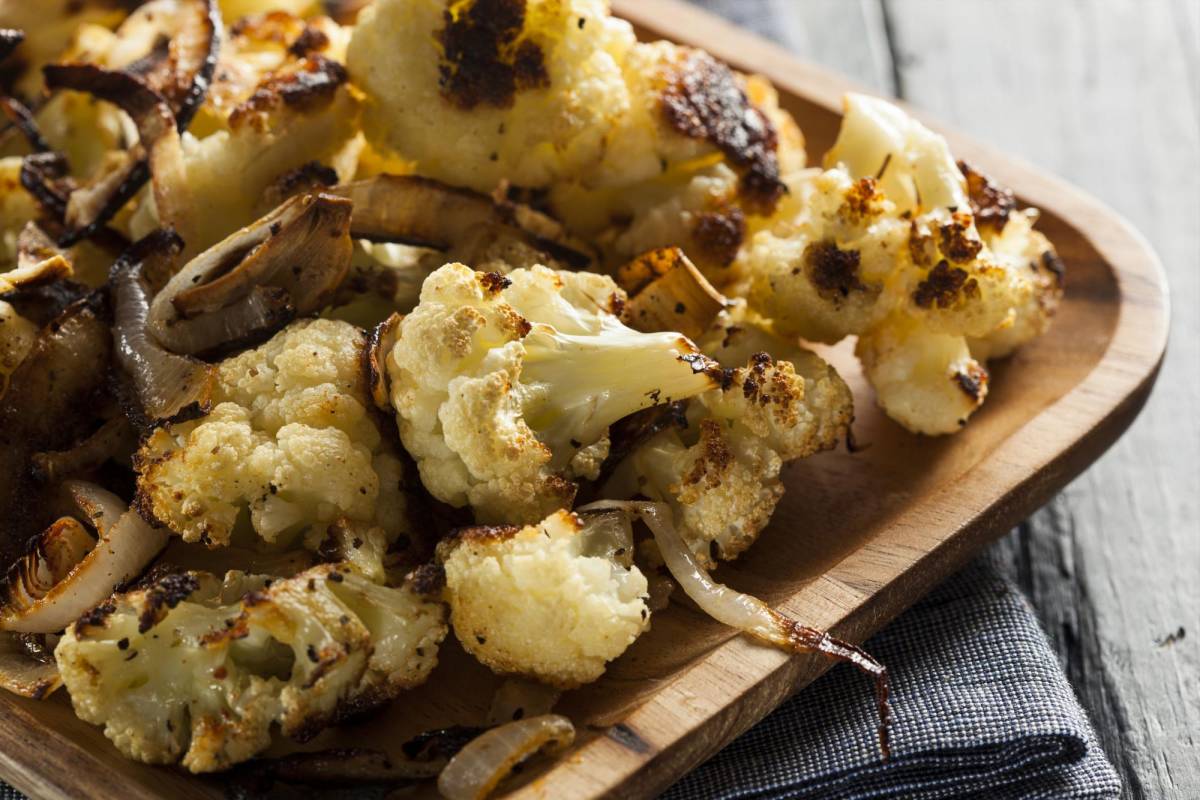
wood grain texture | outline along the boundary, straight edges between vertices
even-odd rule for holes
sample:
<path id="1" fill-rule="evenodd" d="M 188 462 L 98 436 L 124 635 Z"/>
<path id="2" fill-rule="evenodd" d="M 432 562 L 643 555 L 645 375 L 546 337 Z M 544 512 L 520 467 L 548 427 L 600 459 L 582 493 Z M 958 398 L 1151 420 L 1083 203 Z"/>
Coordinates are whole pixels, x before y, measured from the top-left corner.
<path id="1" fill-rule="evenodd" d="M 1164 343 L 1166 312 L 1160 267 L 1135 232 L 1090 197 L 1046 174 L 951 132 L 953 148 L 1015 187 L 1024 199 L 1048 210 L 1043 224 L 1072 270 L 1072 283 L 1058 323 L 1059 336 L 1042 339 L 996 370 L 992 396 L 964 434 L 935 442 L 906 434 L 861 400 L 857 433 L 873 445 L 863 453 L 832 452 L 794 466 L 787 475 L 788 494 L 759 546 L 721 572 L 720 578 L 769 600 L 806 622 L 857 642 L 869 636 L 993 539 L 1043 504 L 1108 448 L 1133 420 L 1150 390 Z M 650 796 L 762 717 L 782 699 L 820 674 L 828 664 L 815 657 L 793 657 L 753 644 L 679 604 L 655 616 L 654 629 L 613 665 L 603 680 L 563 698 L 563 710 L 580 724 L 580 746 L 513 793 L 518 797 Z M 216 797 L 219 787 L 175 772 L 120 760 L 96 729 L 75 720 L 61 697 L 41 704 L 0 696 L 0 773 L 20 788 L 43 797 L 107 796 L 150 797 Z M 816 153 L 829 144 L 837 124 L 836 110 L 846 83 L 670 0 L 628 0 L 619 6 L 663 35 L 705 46 L 738 66 L 766 73 L 779 85 L 784 104 L 797 115 Z M 309 747 L 369 743 L 392 747 L 422 728 L 480 718 L 496 680 L 449 642 L 432 682 L 403 700 L 401 710 L 323 735 Z M 853 52 L 821 43 L 853 66 L 859 79 L 885 89 L 889 74 L 869 49 Z M 842 345 L 829 353 L 861 398 L 870 397 L 848 348 Z M 884 33 L 882 8 L 859 2 L 862 24 Z"/>

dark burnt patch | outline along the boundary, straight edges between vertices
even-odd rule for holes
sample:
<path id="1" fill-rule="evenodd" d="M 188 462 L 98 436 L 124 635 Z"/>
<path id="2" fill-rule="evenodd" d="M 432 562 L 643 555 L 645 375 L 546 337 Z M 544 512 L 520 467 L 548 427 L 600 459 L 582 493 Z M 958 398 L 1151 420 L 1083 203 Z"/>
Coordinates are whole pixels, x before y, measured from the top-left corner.
<path id="1" fill-rule="evenodd" d="M 414 590 L 420 594 L 432 596 L 440 594 L 446 583 L 445 569 L 439 564 L 424 564 L 412 572 L 411 577 Z"/>
<path id="2" fill-rule="evenodd" d="M 699 422 L 701 453 L 690 470 L 682 476 L 682 485 L 693 485 L 701 483 L 709 489 L 720 487 L 722 476 L 734 462 L 734 456 L 723 436 L 720 423 L 712 419 L 704 419 Z"/>
<path id="3" fill-rule="evenodd" d="M 439 761 L 453 757 L 469 742 L 484 732 L 488 728 L 462 725 L 426 731 L 418 734 L 401 745 L 401 750 L 405 756 L 413 761 L 422 762 Z"/>
<path id="4" fill-rule="evenodd" d="M 532 40 L 521 36 L 526 17 L 526 0 L 471 0 L 457 8 L 448 8 L 444 13 L 444 27 L 435 34 L 441 50 L 439 65 L 439 85 L 442 96 L 459 108 L 469 110 L 481 105 L 503 108 L 511 107 L 517 91 L 548 87 L 550 83 L 542 47 Z"/>
<path id="5" fill-rule="evenodd" d="M 961 298 L 977 297 L 979 293 L 978 284 L 965 270 L 957 267 L 951 267 L 946 260 L 942 260 L 929 272 L 927 276 L 917 287 L 912 296 L 914 303 L 921 308 L 950 308 Z"/>
<path id="6" fill-rule="evenodd" d="M 854 250 L 841 250 L 831 241 L 811 243 L 806 249 L 803 258 L 803 266 L 806 276 L 823 298 L 835 301 L 846 298 L 853 292 L 867 291 L 867 287 L 860 281 L 859 272 L 861 254 Z"/>
<path id="7" fill-rule="evenodd" d="M 511 280 L 499 273 L 492 272 L 478 274 L 478 279 L 481 286 L 487 295 L 492 296 L 496 295 L 511 286 Z"/>
<path id="8" fill-rule="evenodd" d="M 273 75 L 261 82 L 250 97 L 231 112 L 228 123 L 235 128 L 257 115 L 266 113 L 284 106 L 306 113 L 330 102 L 339 87 L 347 82 L 348 76 L 344 67 L 339 63 L 318 54 L 312 54 L 301 60 L 295 70 Z"/>
<path id="9" fill-rule="evenodd" d="M 960 390 L 976 403 L 981 402 L 986 392 L 988 377 L 987 370 L 977 364 L 973 364 L 965 371 L 957 372 L 953 377 Z"/>
<path id="10" fill-rule="evenodd" d="M 720 150 L 740 174 L 740 193 L 749 208 L 758 213 L 769 213 L 787 190 L 780 178 L 777 152 L 778 138 L 773 126 L 763 112 L 751 103 L 732 69 L 703 51 L 688 51 L 680 61 L 671 67 L 661 94 L 660 106 L 668 126 L 687 137 L 708 141 Z"/>
<path id="11" fill-rule="evenodd" d="M 326 49 L 329 44 L 329 38 L 325 33 L 308 24 L 288 47 L 289 53 L 302 57 L 314 52 Z"/>
<path id="12" fill-rule="evenodd" d="M 1041 260 L 1042 267 L 1054 276 L 1058 287 L 1062 288 L 1065 283 L 1066 268 L 1065 264 L 1054 249 L 1048 249 L 1042 253 Z"/>
<path id="13" fill-rule="evenodd" d="M 177 573 L 166 576 L 157 584 L 146 592 L 143 607 L 139 617 L 138 632 L 143 633 L 148 631 L 164 618 L 169 611 L 177 606 L 199 588 L 199 582 L 195 576 L 187 573 Z"/>
<path id="14" fill-rule="evenodd" d="M 745 216 L 740 207 L 732 206 L 722 210 L 702 213 L 697 218 L 692 231 L 692 237 L 697 247 L 697 255 L 704 261 L 726 267 L 734 261 L 745 237 L 746 231 Z"/>
<path id="15" fill-rule="evenodd" d="M 101 628 L 105 626 L 106 621 L 116 610 L 115 604 L 111 601 L 105 601 L 81 615 L 74 625 L 74 629 L 77 636 L 86 635 L 88 628 Z"/>
<path id="16" fill-rule="evenodd" d="M 959 161 L 958 165 L 966 179 L 969 200 L 978 228 L 990 228 L 998 233 L 1003 231 L 1010 215 L 1016 208 L 1016 202 L 1013 192 L 1008 188 L 998 184 L 986 174 L 975 169 L 964 161 Z"/>
<path id="17" fill-rule="evenodd" d="M 952 263 L 964 263 L 974 260 L 982 250 L 983 244 L 978 235 L 972 228 L 973 217 L 965 212 L 957 211 L 952 214 L 951 221 L 941 226 L 939 230 L 940 236 L 940 248 L 942 252 Z"/>

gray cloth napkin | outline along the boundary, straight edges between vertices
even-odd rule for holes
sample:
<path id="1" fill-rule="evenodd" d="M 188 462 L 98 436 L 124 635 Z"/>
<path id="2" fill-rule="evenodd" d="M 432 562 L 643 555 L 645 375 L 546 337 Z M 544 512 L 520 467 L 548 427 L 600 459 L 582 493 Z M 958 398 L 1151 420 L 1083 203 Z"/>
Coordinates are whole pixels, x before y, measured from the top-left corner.
<path id="1" fill-rule="evenodd" d="M 881 762 L 875 734 L 876 712 L 870 681 L 843 664 L 833 669 L 665 793 L 662 800 L 770 798 L 1062 798 L 1118 798 L 1120 785 L 1026 600 L 984 556 L 937 589 L 870 641 L 865 649 L 890 668 L 893 694 L 893 760 Z"/>

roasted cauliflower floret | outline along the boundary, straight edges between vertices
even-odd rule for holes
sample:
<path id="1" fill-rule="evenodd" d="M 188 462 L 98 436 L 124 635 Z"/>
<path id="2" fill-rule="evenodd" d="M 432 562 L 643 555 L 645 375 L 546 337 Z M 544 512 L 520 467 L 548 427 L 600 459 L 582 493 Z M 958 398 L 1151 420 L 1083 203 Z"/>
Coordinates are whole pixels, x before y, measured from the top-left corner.
<path id="1" fill-rule="evenodd" d="M 273 724 L 286 735 L 303 738 L 336 721 L 344 709 L 359 709 L 388 701 L 404 689 L 421 684 L 436 664 L 438 647 L 446 632 L 444 606 L 417 593 L 410 584 L 392 589 L 373 583 L 344 565 L 320 565 L 288 579 L 274 580 L 230 573 L 223 583 L 205 572 L 168 575 L 152 586 L 116 596 L 65 630 L 54 656 L 79 718 L 104 727 L 106 736 L 129 758 L 152 763 L 180 763 L 194 773 L 220 770 L 249 758 L 269 746 Z"/>
<path id="2" fill-rule="evenodd" d="M 687 338 L 675 333 L 642 334 L 622 324 L 613 312 L 625 296 L 610 278 L 592 273 L 556 272 L 540 266 L 506 274 L 478 273 L 459 263 L 439 268 L 425 281 L 418 306 L 401 321 L 398 342 L 386 359 L 402 442 L 417 461 L 424 486 L 439 500 L 457 506 L 470 505 L 480 522 L 528 523 L 572 502 L 578 477 L 595 478 L 609 449 L 608 426 L 639 409 L 691 396 L 715 385 L 712 365 Z"/>
<path id="3" fill-rule="evenodd" d="M 604 0 L 532 0 L 469 0 L 455 3 L 414 0 L 380 0 L 361 14 L 348 52 L 347 65 L 355 83 L 367 94 L 363 127 L 373 143 L 417 161 L 420 173 L 488 193 L 504 179 L 524 187 L 543 187 L 594 165 L 602 157 L 610 118 L 627 112 L 630 104 L 620 65 L 635 39 L 628 23 L 611 18 Z"/>
<path id="4" fill-rule="evenodd" d="M 689 252 L 701 267 L 718 273 L 732 262 L 745 231 L 744 216 L 769 212 L 785 190 L 780 173 L 804 165 L 803 137 L 764 79 L 740 76 L 705 52 L 665 42 L 637 43 L 629 24 L 611 17 L 603 0 L 472 0 L 440 3 L 421 0 L 382 0 L 362 16 L 348 51 L 347 65 L 355 81 L 366 93 L 365 133 L 373 145 L 411 159 L 420 173 L 486 192 L 505 182 L 524 188 L 546 190 L 548 204 L 574 231 L 606 243 L 614 263 L 653 247 L 695 242 Z"/>
<path id="5" fill-rule="evenodd" d="M 269 542 L 290 542 L 294 536 L 342 519 L 364 527 L 380 527 L 390 539 L 406 528 L 402 465 L 381 437 L 366 394 L 361 365 L 363 332 L 348 323 L 320 319 L 295 322 L 259 347 L 225 360 L 218 367 L 211 412 L 200 419 L 157 428 L 137 453 L 139 509 L 189 541 L 200 541 L 213 546 L 228 544 L 240 515 L 249 510 L 248 521 L 256 535 Z"/>
<path id="6" fill-rule="evenodd" d="M 689 400 L 685 414 L 686 427 L 671 426 L 639 445 L 617 470 L 605 493 L 629 497 L 641 495 L 667 503 L 672 509 L 679 532 L 702 563 L 711 568 L 717 561 L 734 559 L 757 539 L 785 490 L 780 477 L 783 464 L 834 446 L 846 435 L 854 412 L 849 389 L 834 370 L 815 354 L 773 336 L 743 319 L 734 324 L 726 314 L 703 343 L 723 363 L 742 363 L 728 372 L 724 383 Z"/>
<path id="7" fill-rule="evenodd" d="M 129 224 L 135 239 L 167 222 L 178 228 L 192 256 L 261 216 L 291 194 L 322 184 L 352 178 L 360 146 L 358 92 L 351 87 L 342 60 L 349 32 L 327 18 L 304 20 L 281 11 L 234 21 L 219 51 L 220 58 L 209 93 L 182 139 L 182 186 L 167 185 L 166 191 L 186 198 L 186 219 L 162 221 L 151 197 L 142 204 Z M 165 175 L 153 175 L 156 185 L 169 180 Z"/>
<path id="8" fill-rule="evenodd" d="M 524 675 L 565 689 L 593 681 L 603 673 L 607 662 L 619 656 L 650 624 L 646 601 L 648 582 L 631 560 L 631 551 L 604 553 L 607 548 L 592 546 L 580 517 L 560 510 L 539 523 L 523 527 L 489 527 L 465 529 L 439 546 L 438 554 L 445 571 L 445 592 L 455 633 L 465 649 L 497 673 Z"/>
<path id="9" fill-rule="evenodd" d="M 983 400 L 987 371 L 967 352 L 969 340 L 977 358 L 1003 354 L 1045 330 L 1061 294 L 1061 267 L 1051 244 L 1031 226 L 1036 212 L 1016 213 L 1012 197 L 972 170 L 969 182 L 951 156 L 946 141 L 887 102 L 850 94 L 839 139 L 826 158 L 827 170 L 798 173 L 770 228 L 757 234 L 742 258 L 741 268 L 748 277 L 750 304 L 782 333 L 830 343 L 852 334 L 860 337 L 858 351 L 883 409 L 910 430 L 929 434 L 954 432 Z"/>

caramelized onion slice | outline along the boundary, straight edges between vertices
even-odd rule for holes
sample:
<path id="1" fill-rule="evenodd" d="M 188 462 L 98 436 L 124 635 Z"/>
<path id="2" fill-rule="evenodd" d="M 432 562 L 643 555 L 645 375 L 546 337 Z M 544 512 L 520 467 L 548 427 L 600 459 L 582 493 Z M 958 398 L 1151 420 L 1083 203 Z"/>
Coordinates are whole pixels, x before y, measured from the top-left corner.
<path id="1" fill-rule="evenodd" d="M 68 244 L 93 234 L 133 197 L 152 173 L 156 209 L 165 224 L 182 225 L 188 203 L 186 174 L 177 120 L 167 100 L 153 88 L 131 73 L 104 69 L 93 64 L 58 64 L 47 66 L 44 71 L 47 86 L 52 89 L 71 89 L 88 93 L 99 99 L 115 104 L 131 117 L 138 131 L 139 141 L 111 168 L 72 192 L 66 206 L 65 221 L 69 229 L 61 241 Z"/>
<path id="2" fill-rule="evenodd" d="M 675 529 L 669 508 L 664 503 L 606 500 L 580 507 L 578 512 L 621 509 L 642 519 L 651 530 L 668 569 L 685 593 L 706 613 L 715 619 L 764 642 L 790 652 L 818 652 L 832 659 L 848 662 L 874 679 L 880 715 L 878 733 L 881 751 L 885 760 L 890 757 L 890 712 L 888 704 L 888 674 L 886 668 L 858 647 L 833 638 L 827 633 L 803 626 L 752 596 L 734 590 L 713 580 Z"/>
<path id="3" fill-rule="evenodd" d="M 391 411 L 391 403 L 387 380 L 386 365 L 387 356 L 395 345 L 399 334 L 399 325 L 403 317 L 397 313 L 392 313 L 369 332 L 366 346 L 363 351 L 363 363 L 365 376 L 369 392 L 379 410 Z"/>
<path id="4" fill-rule="evenodd" d="M 114 590 L 140 573 L 167 544 L 166 530 L 153 528 L 114 495 L 93 485 L 73 481 L 67 488 L 78 509 L 93 522 L 99 535 L 93 546 L 84 553 L 79 523 L 70 517 L 61 519 L 39 536 L 30 552 L 10 569 L 3 589 L 0 610 L 0 629 L 29 633 L 50 633 L 59 631 L 107 598 Z M 78 560 L 63 571 L 71 556 L 78 556 Z M 47 588 L 48 577 L 54 579 Z"/>
<path id="5" fill-rule="evenodd" d="M 470 742 L 452 758 L 438 778 L 438 789 L 441 795 L 449 800 L 479 800 L 489 795 L 516 766 L 538 753 L 551 754 L 565 749 L 574 741 L 575 729 L 569 719 L 560 715 L 548 714 L 510 722 L 491 729 Z"/>
<path id="6" fill-rule="evenodd" d="M 61 686 L 61 680 L 54 660 L 44 661 L 33 658 L 23 646 L 19 635 L 5 631 L 0 633 L 0 687 L 15 694 L 33 699 L 43 699 Z"/>
<path id="7" fill-rule="evenodd" d="M 18 253 L 16 268 L 0 274 L 0 294 L 55 282 L 73 276 L 72 265 L 36 223 L 31 221 L 22 230 L 17 239 Z"/>
<path id="8" fill-rule="evenodd" d="M 332 188 L 328 190 L 353 201 L 354 211 L 351 220 L 351 236 L 376 242 L 394 242 L 443 250 L 466 246 L 475 241 L 481 230 L 498 228 L 574 268 L 585 268 L 594 260 L 585 244 L 568 236 L 556 221 L 527 207 L 495 202 L 485 195 L 416 175 L 380 175 Z M 470 254 L 462 254 L 463 260 L 471 262 Z"/>
<path id="9" fill-rule="evenodd" d="M 195 359 L 166 350 L 149 336 L 147 328 L 150 306 L 147 289 L 141 277 L 141 265 L 152 251 L 178 247 L 178 240 L 162 232 L 155 232 L 145 237 L 126 251 L 114 266 L 110 281 L 114 298 L 114 336 L 117 361 L 132 380 L 145 415 L 152 420 L 175 420 L 207 411 L 210 406 L 215 380 L 215 368 Z"/>
<path id="10" fill-rule="evenodd" d="M 30 109 L 14 97 L 2 97 L 0 101 L 0 109 L 13 125 L 22 135 L 34 153 L 41 153 L 50 152 L 52 149 L 42 135 L 33 114 Z"/>
<path id="11" fill-rule="evenodd" d="M 320 192 L 291 198 L 269 214 L 233 234 L 197 256 L 167 282 L 150 307 L 149 326 L 154 338 L 175 353 L 199 353 L 276 328 L 298 314 L 312 313 L 327 304 L 349 268 L 353 245 L 349 235 L 350 204 L 345 199 Z"/>

